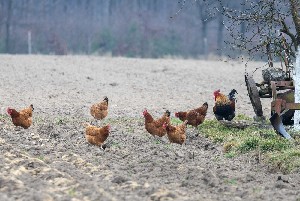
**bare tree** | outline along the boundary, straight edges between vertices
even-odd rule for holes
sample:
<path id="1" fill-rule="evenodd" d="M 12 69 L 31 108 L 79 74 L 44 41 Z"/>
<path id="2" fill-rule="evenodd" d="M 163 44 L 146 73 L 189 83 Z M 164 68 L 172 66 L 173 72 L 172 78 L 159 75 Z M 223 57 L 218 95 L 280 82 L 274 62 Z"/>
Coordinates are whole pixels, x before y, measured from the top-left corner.
<path id="1" fill-rule="evenodd" d="M 213 0 L 207 1 L 203 0 L 198 0 L 196 3 L 200 17 L 202 28 L 201 26 L 202 45 L 202 51 L 205 57 L 207 57 L 208 53 L 208 35 L 207 37 L 208 26 L 209 22 L 210 22 L 215 19 L 216 15 L 216 11 L 214 8 L 218 5 L 215 5 L 219 2 Z"/>
<path id="2" fill-rule="evenodd" d="M 206 55 L 213 53 L 221 54 L 224 48 L 229 45 L 223 42 L 229 40 L 228 35 L 224 30 L 224 25 L 229 29 L 233 30 L 234 39 L 239 39 L 239 43 L 234 41 L 236 46 L 246 46 L 247 50 L 265 38 L 256 36 L 246 44 L 246 40 L 251 34 L 259 31 L 264 36 L 268 30 L 267 21 L 262 18 L 257 21 L 266 23 L 259 28 L 255 25 L 256 21 L 250 22 L 258 15 L 262 17 L 270 16 L 265 5 L 271 5 L 272 0 L 250 0 L 257 4 L 262 1 L 263 9 L 248 0 L 229 1 L 225 0 L 188 0 L 170 1 L 148 0 L 66 0 L 62 1 L 54 0 L 0 0 L 0 52 L 27 53 L 28 49 L 27 42 L 27 33 L 31 30 L 32 53 L 53 54 L 64 54 L 69 53 L 79 54 L 110 53 L 114 55 L 148 57 L 161 57 L 167 55 L 180 55 L 188 57 Z M 293 33 L 294 38 L 288 40 L 290 45 L 292 41 L 300 41 L 294 27 L 290 27 L 292 21 L 292 10 L 298 10 L 298 0 L 276 0 L 286 4 L 281 13 L 286 12 L 287 19 L 282 23 L 274 20 L 273 28 L 277 26 L 286 34 Z M 277 4 L 274 13 L 280 10 Z M 181 8 L 181 12 L 176 12 Z M 240 38 L 236 37 L 241 34 Z"/>
<path id="3" fill-rule="evenodd" d="M 292 15 L 293 21 L 295 26 L 296 34 L 292 34 L 288 28 L 283 18 L 281 22 L 283 27 L 281 30 L 285 33 L 291 37 L 292 41 L 294 44 L 295 49 L 296 51 L 300 43 L 300 4 L 299 0 L 289 0 L 290 4 L 290 8 Z"/>
<path id="4" fill-rule="evenodd" d="M 11 24 L 12 8 L 12 2 L 13 4 L 12 0 L 8 0 L 7 3 L 7 10 L 6 21 L 5 25 L 6 29 L 5 46 L 5 49 L 6 53 L 10 53 L 10 43 L 11 33 L 10 35 Z"/>
<path id="5" fill-rule="evenodd" d="M 257 56 L 263 57 L 268 56 L 264 53 L 266 44 L 271 44 L 271 53 L 277 57 L 284 48 L 282 42 L 282 37 L 279 33 L 283 33 L 287 38 L 288 47 L 286 47 L 290 54 L 290 55 L 294 56 L 300 42 L 300 21 L 299 14 L 300 2 L 297 0 L 291 0 L 287 1 L 283 0 L 242 0 L 240 10 L 224 6 L 222 12 L 229 20 L 227 28 L 232 38 L 232 39 L 229 43 L 235 48 L 246 51 L 252 56 L 259 55 Z M 242 27 L 238 32 L 237 28 L 238 26 Z"/>
<path id="6" fill-rule="evenodd" d="M 217 42 L 218 49 L 217 51 L 217 55 L 222 56 L 223 47 L 224 39 L 224 15 L 220 12 L 219 11 L 217 15 L 218 21 L 218 25 Z M 219 6 L 219 10 L 222 10 L 222 5 L 220 2 Z"/>

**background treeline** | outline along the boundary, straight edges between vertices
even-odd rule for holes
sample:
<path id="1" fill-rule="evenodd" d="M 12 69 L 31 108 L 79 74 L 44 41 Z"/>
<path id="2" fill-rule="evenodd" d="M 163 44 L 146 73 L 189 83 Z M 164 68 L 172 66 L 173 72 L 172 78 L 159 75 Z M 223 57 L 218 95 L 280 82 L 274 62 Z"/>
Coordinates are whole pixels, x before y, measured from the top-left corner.
<path id="1" fill-rule="evenodd" d="M 25 54 L 29 52 L 43 54 L 110 54 L 114 56 L 145 57 L 161 57 L 169 55 L 188 57 L 228 54 L 225 41 L 230 39 L 224 27 L 228 20 L 219 12 L 222 0 L 211 0 L 207 1 L 199 0 L 176 1 L 172 0 L 0 0 L 0 53 Z M 247 9 L 243 5 L 243 0 L 223 0 L 223 3 L 232 8 L 238 10 Z M 242 22 L 235 29 L 240 32 L 246 31 Z"/>

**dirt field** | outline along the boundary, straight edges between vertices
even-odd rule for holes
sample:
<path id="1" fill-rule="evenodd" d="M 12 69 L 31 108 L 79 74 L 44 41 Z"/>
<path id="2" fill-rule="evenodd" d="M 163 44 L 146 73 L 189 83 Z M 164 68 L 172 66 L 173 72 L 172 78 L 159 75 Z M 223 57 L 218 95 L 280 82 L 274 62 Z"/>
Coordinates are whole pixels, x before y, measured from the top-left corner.
<path id="1" fill-rule="evenodd" d="M 1 55 L 0 60 L 0 105 L 1 109 L 0 128 L 0 200 L 156 200 L 300 200 L 300 176 L 296 174 L 284 175 L 279 172 L 271 172 L 266 164 L 259 163 L 252 157 L 245 155 L 232 159 L 224 158 L 221 145 L 214 144 L 200 134 L 197 138 L 193 129 L 189 128 L 187 143 L 182 146 L 174 144 L 170 145 L 164 136 L 161 143 L 145 132 L 142 112 L 145 107 L 156 117 L 160 116 L 165 109 L 170 109 L 174 118 L 174 112 L 196 107 L 206 101 L 210 104 L 207 118 L 213 118 L 212 108 L 213 104 L 213 91 L 219 89 L 227 93 L 234 87 L 238 92 L 237 113 L 253 116 L 253 110 L 248 98 L 244 82 L 244 64 L 240 62 L 209 61 L 170 59 L 157 60 L 71 56 L 60 57 L 52 56 L 19 56 Z M 83 123 L 93 121 L 88 111 L 91 104 L 99 101 L 106 95 L 110 100 L 108 117 L 97 125 L 111 124 L 112 131 L 107 141 L 108 147 L 104 151 L 85 142 Z M 6 107 L 23 108 L 28 106 L 34 104 L 33 126 L 26 130 L 14 127 L 6 114 Z M 264 100 L 263 105 L 265 114 L 269 114 L 269 100 Z M 262 63 L 248 63 L 249 70 L 259 67 Z"/>

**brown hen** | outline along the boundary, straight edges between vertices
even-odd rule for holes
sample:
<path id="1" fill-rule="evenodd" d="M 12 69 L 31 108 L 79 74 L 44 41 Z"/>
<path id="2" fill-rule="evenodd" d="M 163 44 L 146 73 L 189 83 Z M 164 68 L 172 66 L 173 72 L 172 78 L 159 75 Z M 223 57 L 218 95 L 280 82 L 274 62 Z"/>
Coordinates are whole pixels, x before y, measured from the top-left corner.
<path id="1" fill-rule="evenodd" d="M 186 131 L 187 123 L 188 121 L 186 120 L 181 124 L 177 126 L 174 126 L 169 123 L 165 122 L 163 125 L 164 128 L 166 129 L 168 138 L 171 143 L 183 144 L 186 140 Z"/>
<path id="2" fill-rule="evenodd" d="M 196 127 L 204 122 L 207 113 L 208 105 L 206 101 L 201 107 L 191 110 L 184 112 L 176 112 L 175 115 L 178 118 L 182 121 L 183 121 L 187 120 L 187 124 Z"/>
<path id="3" fill-rule="evenodd" d="M 90 125 L 87 125 L 86 127 L 85 136 L 87 141 L 92 144 L 98 146 L 102 146 L 100 147 L 104 148 L 103 145 L 106 139 L 108 138 L 110 129 L 110 125 L 109 124 L 107 125 L 102 127 L 98 127 Z"/>
<path id="4" fill-rule="evenodd" d="M 7 113 L 11 116 L 13 124 L 16 126 L 19 126 L 24 128 L 25 129 L 29 128 L 31 126 L 32 122 L 32 113 L 34 109 L 32 103 L 29 107 L 19 111 L 19 112 L 14 109 L 10 108 L 7 108 Z"/>
<path id="5" fill-rule="evenodd" d="M 162 127 L 165 122 L 170 122 L 170 113 L 167 109 L 166 111 L 161 118 L 154 120 L 151 114 L 146 110 L 144 110 L 143 115 L 145 119 L 145 128 L 151 135 L 156 136 L 162 137 L 163 136 L 166 134 L 166 129 Z"/>
<path id="6" fill-rule="evenodd" d="M 99 103 L 92 105 L 90 109 L 90 113 L 95 119 L 100 120 L 104 119 L 108 114 L 108 98 L 106 97 L 104 97 L 104 100 Z"/>

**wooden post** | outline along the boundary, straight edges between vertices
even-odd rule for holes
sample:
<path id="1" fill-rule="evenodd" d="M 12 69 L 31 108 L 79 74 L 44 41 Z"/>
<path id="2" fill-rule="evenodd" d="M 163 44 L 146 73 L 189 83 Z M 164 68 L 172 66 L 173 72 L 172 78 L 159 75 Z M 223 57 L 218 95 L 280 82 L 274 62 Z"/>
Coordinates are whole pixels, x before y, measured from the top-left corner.
<path id="1" fill-rule="evenodd" d="M 295 92 L 295 103 L 300 103 L 300 49 L 298 46 L 298 51 L 296 57 L 296 62 L 294 74 Z M 299 110 L 295 110 L 294 119 L 294 127 L 296 130 L 300 130 L 300 112 Z"/>

